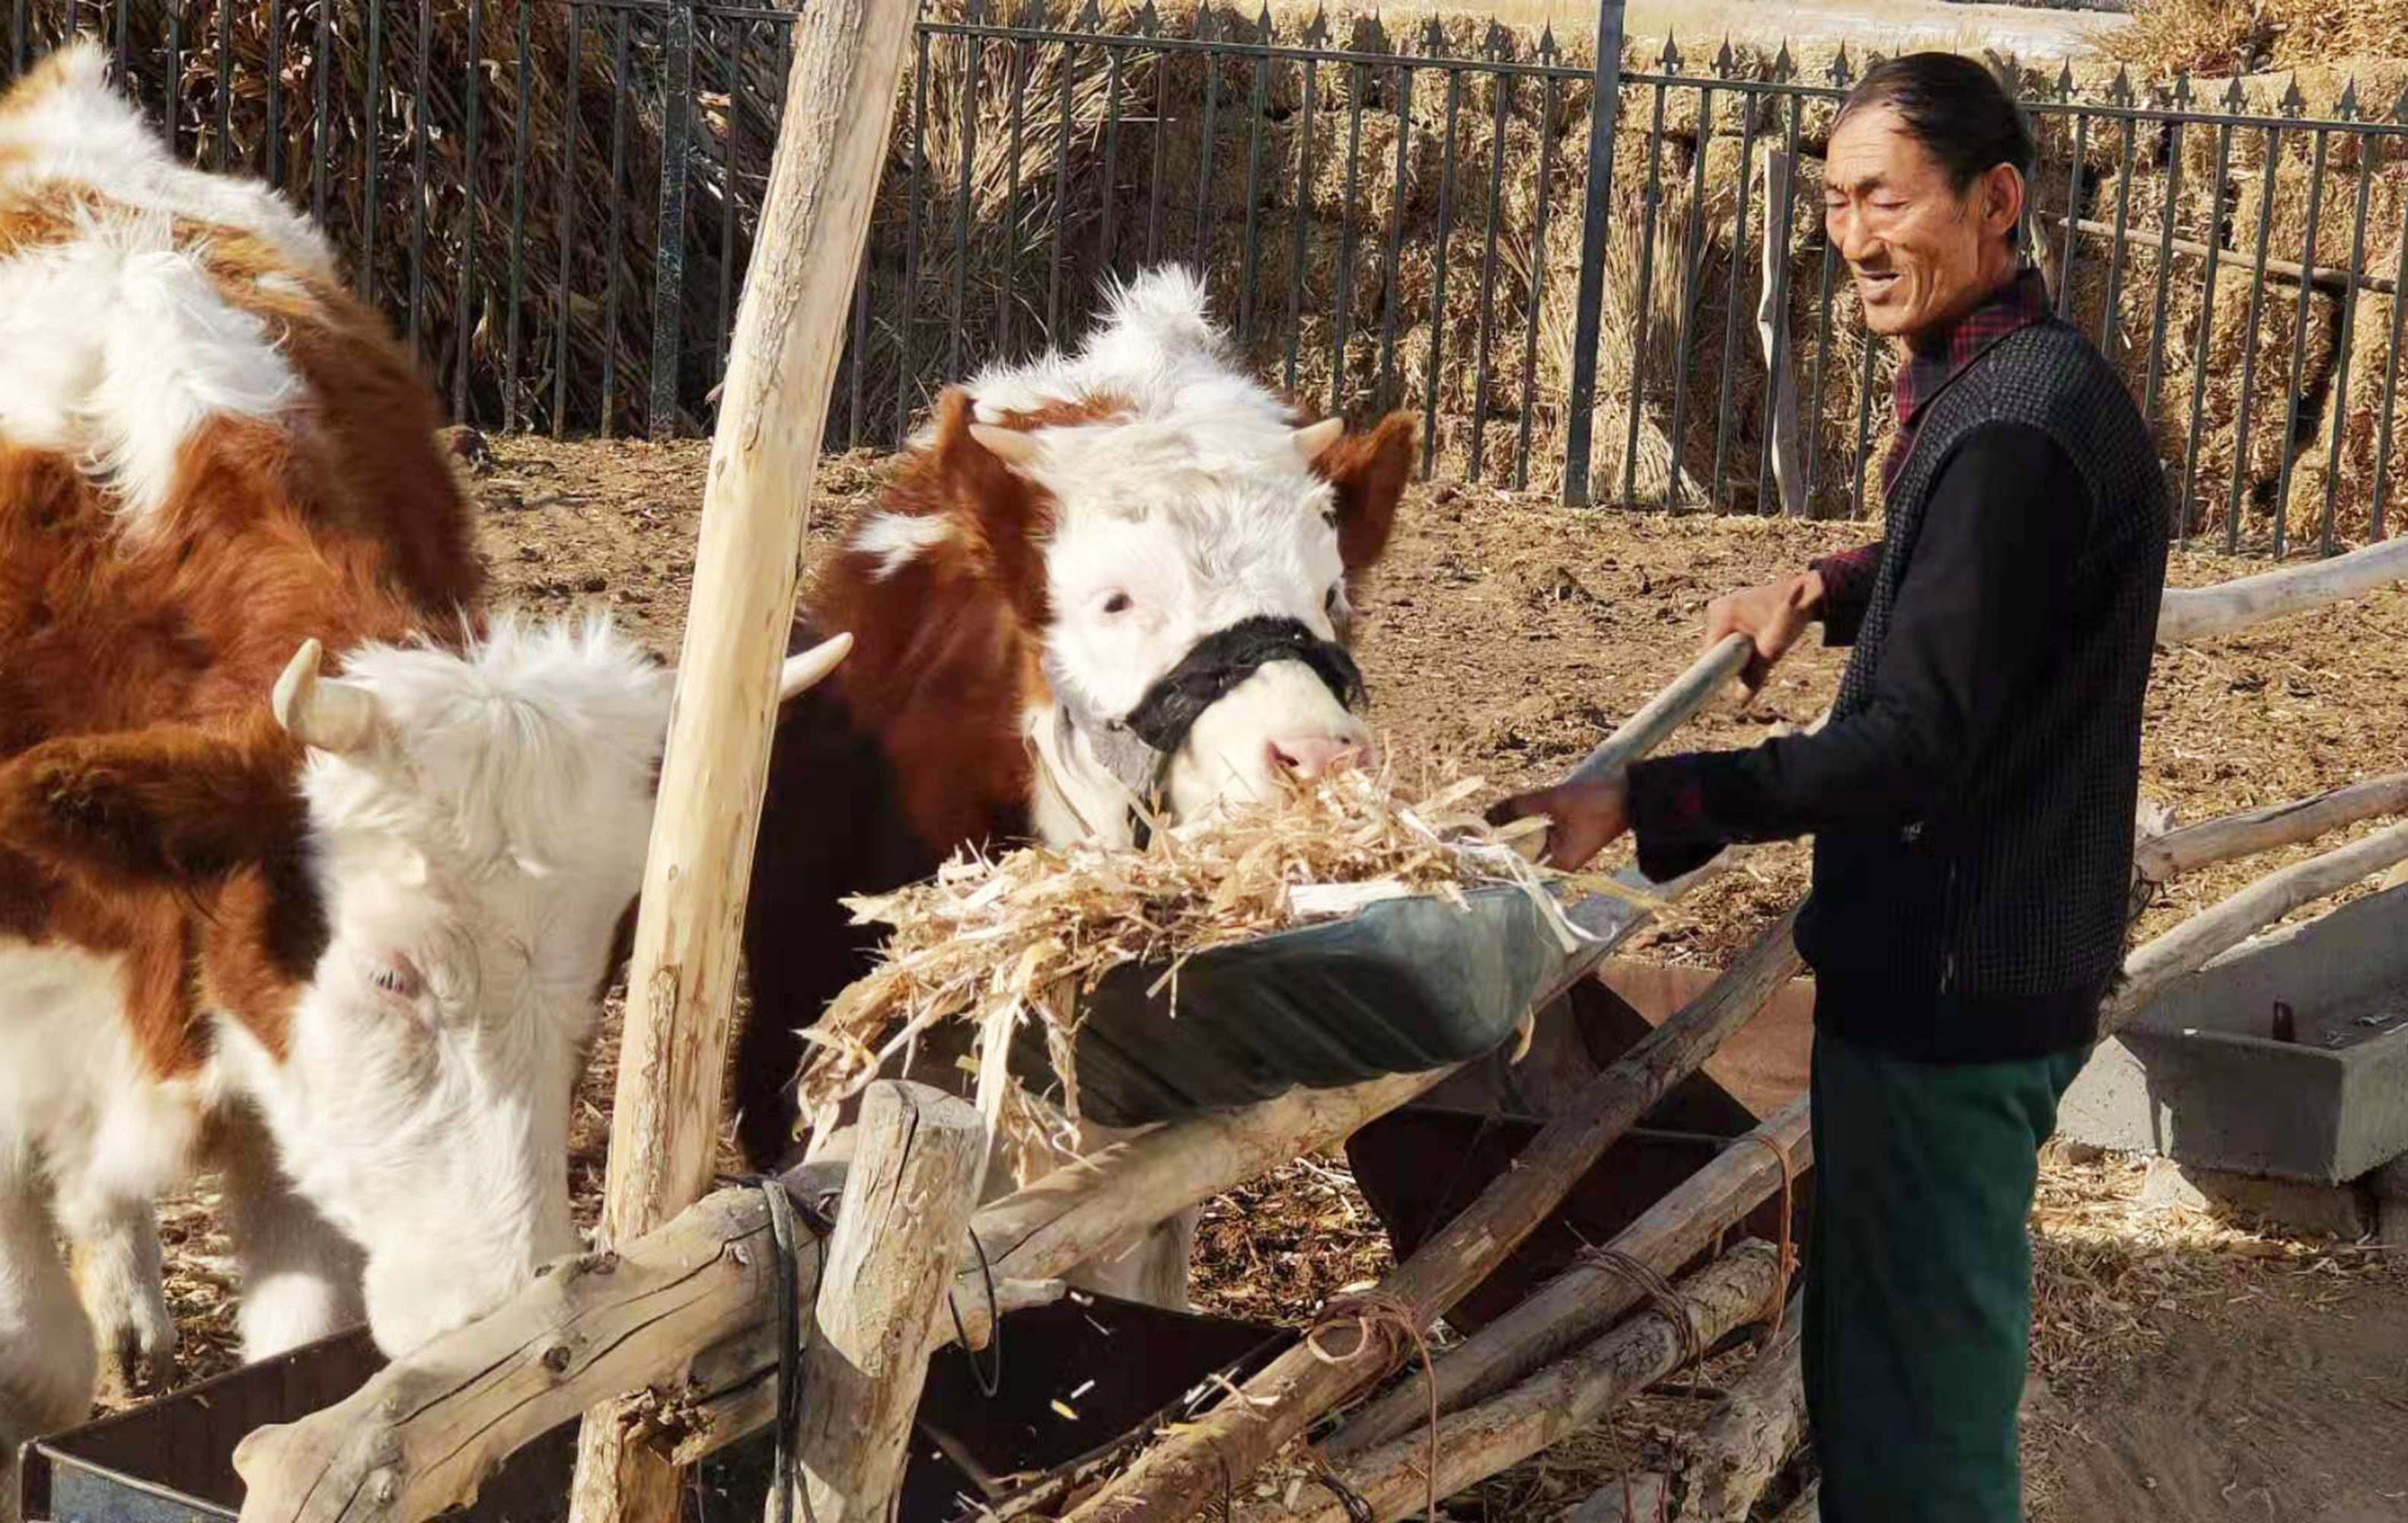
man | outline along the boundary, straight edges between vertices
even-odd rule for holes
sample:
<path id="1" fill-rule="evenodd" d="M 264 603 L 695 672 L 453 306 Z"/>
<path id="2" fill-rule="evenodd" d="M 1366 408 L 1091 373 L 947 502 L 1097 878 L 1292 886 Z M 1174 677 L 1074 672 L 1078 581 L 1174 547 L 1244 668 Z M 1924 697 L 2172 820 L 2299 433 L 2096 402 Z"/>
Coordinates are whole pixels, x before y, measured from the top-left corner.
<path id="1" fill-rule="evenodd" d="M 1708 643 L 1738 631 L 1754 639 L 1753 686 L 1814 621 L 1853 654 L 1826 727 L 1742 751 L 1670 756 L 1507 801 L 1501 814 L 1551 816 L 1550 858 L 1569 869 L 1632 829 L 1643 871 L 1661 882 L 1730 843 L 1814 835 L 1814 886 L 1796 934 L 1817 980 L 1812 1116 L 1817 1185 L 1805 1292 L 1805 1372 L 1828 1523 L 2022 1523 L 2016 1411 L 2025 1378 L 2030 1315 L 2029 1211 L 2040 1147 L 2095 1037 L 2098 1013 L 2124 953 L 2141 719 L 2169 539 L 2164 475 L 2141 416 L 2102 355 L 2050 311 L 2039 273 L 2020 267 L 2015 244 L 2032 142 L 2011 99 L 1978 64 L 1926 52 L 1875 67 L 1842 104 L 1827 151 L 1827 230 L 1852 271 L 1869 328 L 1900 343 L 1899 441 L 1885 465 L 1885 538 L 1780 582 L 1723 597 L 1708 611 Z"/>

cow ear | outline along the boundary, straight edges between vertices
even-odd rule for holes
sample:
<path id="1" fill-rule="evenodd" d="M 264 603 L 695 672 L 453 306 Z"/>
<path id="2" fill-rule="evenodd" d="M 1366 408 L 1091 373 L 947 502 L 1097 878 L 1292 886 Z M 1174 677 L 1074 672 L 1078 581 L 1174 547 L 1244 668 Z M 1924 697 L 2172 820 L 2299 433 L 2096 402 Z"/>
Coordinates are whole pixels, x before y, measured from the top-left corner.
<path id="1" fill-rule="evenodd" d="M 1391 412 L 1369 434 L 1349 433 L 1326 446 L 1314 465 L 1334 489 L 1341 560 L 1350 576 L 1359 575 L 1381 558 L 1391 536 L 1399 499 L 1413 472 L 1418 426 L 1410 411 Z"/>
<path id="2" fill-rule="evenodd" d="M 1044 578 L 1041 549 L 1046 508 L 1040 490 L 1018 472 L 1014 464 L 1025 464 L 1035 452 L 1022 449 L 1025 435 L 996 441 L 994 437 L 1011 431 L 977 424 L 971 396 L 959 387 L 948 387 L 938 400 L 933 449 L 949 511 L 967 524 L 1015 604 L 1040 625 Z"/>
<path id="3" fill-rule="evenodd" d="M 26 752 L 0 770 L 0 838 L 65 874 L 93 874 L 120 886 L 206 882 L 261 860 L 296 840 L 302 808 L 294 779 L 300 755 L 289 740 L 261 726 L 229 733 L 163 724 L 133 731 L 53 740 Z"/>
<path id="4" fill-rule="evenodd" d="M 938 400 L 934 447 L 940 472 L 955 503 L 968 506 L 982 519 L 1025 510 L 1031 491 L 1012 467 L 1025 464 L 1033 451 L 1014 449 L 1017 440 L 997 439 L 1010 431 L 977 423 L 973 400 L 965 389 L 948 386 Z"/>

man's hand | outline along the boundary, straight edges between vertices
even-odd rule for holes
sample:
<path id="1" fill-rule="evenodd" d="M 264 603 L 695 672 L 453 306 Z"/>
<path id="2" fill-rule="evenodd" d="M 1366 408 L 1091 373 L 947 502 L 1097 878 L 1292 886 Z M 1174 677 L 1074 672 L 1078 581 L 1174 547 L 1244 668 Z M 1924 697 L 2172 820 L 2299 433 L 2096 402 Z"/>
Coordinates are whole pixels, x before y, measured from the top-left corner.
<path id="1" fill-rule="evenodd" d="M 1751 693 L 1761 687 L 1773 666 L 1788 652 L 1815 615 L 1825 592 L 1820 573 L 1812 569 L 1788 579 L 1731 593 L 1709 603 L 1704 648 L 1709 649 L 1732 633 L 1745 634 L 1755 641 L 1755 653 L 1742 672 L 1742 680 Z"/>
<path id="2" fill-rule="evenodd" d="M 1498 825 L 1531 816 L 1545 816 L 1553 822 L 1545 861 L 1561 872 L 1578 870 L 1629 828 L 1627 774 L 1619 771 L 1600 780 L 1570 780 L 1552 787 L 1509 797 L 1489 812 L 1490 823 Z"/>

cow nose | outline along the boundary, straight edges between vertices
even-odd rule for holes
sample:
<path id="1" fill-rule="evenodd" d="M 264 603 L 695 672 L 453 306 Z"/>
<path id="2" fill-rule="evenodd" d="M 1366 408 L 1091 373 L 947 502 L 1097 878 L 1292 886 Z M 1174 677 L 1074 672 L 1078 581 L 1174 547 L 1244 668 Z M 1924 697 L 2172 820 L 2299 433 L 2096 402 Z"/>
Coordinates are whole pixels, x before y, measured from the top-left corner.
<path id="1" fill-rule="evenodd" d="M 1308 782 L 1365 764 L 1369 758 L 1366 743 L 1337 737 L 1318 737 L 1273 740 L 1268 748 L 1271 768 L 1288 772 L 1299 780 Z"/>

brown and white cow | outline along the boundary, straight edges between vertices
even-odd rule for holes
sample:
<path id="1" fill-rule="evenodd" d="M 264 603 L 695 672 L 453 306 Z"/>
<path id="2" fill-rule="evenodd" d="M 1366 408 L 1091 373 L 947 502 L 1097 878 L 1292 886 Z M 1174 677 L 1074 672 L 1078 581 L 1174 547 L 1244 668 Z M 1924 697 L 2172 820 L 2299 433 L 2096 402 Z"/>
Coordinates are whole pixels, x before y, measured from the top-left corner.
<path id="1" fill-rule="evenodd" d="M 735 1068 L 739 1137 L 756 1168 L 790 1150 L 801 1027 L 866 967 L 874 933 L 850 925 L 838 895 L 882 891 L 927 875 L 964 844 L 1135 837 L 1140 795 L 1156 797 L 1155 819 L 1192 820 L 1226 798 L 1261 795 L 1280 773 L 1308 776 L 1363 758 L 1370 736 L 1351 710 L 1350 591 L 1383 552 L 1415 450 L 1412 419 L 1398 413 L 1361 436 L 1301 411 L 1240 368 L 1192 277 L 1175 267 L 1153 272 L 1120 292 L 1082 350 L 991 371 L 945 393 L 891 482 L 815 581 L 796 645 L 841 630 L 857 638 L 846 668 L 781 720 L 748 906 L 747 959 L 754 1001 Z M 1188 1215 L 1087 1284 L 1184 1305 Z M 955 1081 L 951 1052 L 924 1049 L 914 1075 Z"/>
<path id="2" fill-rule="evenodd" d="M 173 1336 L 159 1292 L 153 1200 L 200 1167 L 222 1169 L 241 1279 L 245 1352 L 265 1356 L 366 1316 L 380 1346 L 396 1352 L 480 1313 L 577 1243 L 565 1160 L 571 1090 L 638 887 L 671 688 L 666 669 L 605 625 L 481 624 L 467 512 L 435 436 L 435 400 L 383 323 L 346 295 L 321 237 L 265 187 L 183 167 L 105 80 L 101 53 L 86 44 L 52 55 L 0 98 L 0 1496 L 20 1441 L 83 1416 L 94 1381 L 94 1340 L 157 1355 Z"/>

